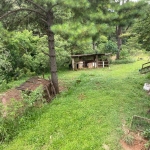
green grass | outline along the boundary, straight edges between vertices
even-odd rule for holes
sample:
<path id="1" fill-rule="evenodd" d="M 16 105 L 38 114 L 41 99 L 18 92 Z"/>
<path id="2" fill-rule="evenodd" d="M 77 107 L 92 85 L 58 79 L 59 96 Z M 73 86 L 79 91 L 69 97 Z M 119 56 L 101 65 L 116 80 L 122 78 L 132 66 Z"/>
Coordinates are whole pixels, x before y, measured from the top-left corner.
<path id="1" fill-rule="evenodd" d="M 137 62 L 130 64 L 111 65 L 110 68 L 75 71 L 63 71 L 59 72 L 59 78 L 64 84 L 68 86 L 69 90 L 62 93 L 49 104 L 45 104 L 45 106 L 38 109 L 34 108 L 20 119 L 18 120 L 19 124 L 14 131 L 14 136 L 12 141 L 1 144 L 0 148 L 4 150 L 24 150 L 28 149 L 33 150 L 103 150 L 103 143 L 109 146 L 110 150 L 121 150 L 119 141 L 123 134 L 122 127 L 124 121 L 128 127 L 129 126 L 133 115 L 138 115 L 150 118 L 150 115 L 146 113 L 150 106 L 150 98 L 144 90 L 143 92 L 143 83 L 150 81 L 146 77 L 148 75 L 141 75 L 138 71 L 144 61 L 137 61 Z M 82 81 L 77 84 L 76 80 Z"/>
<path id="2" fill-rule="evenodd" d="M 16 80 L 8 83 L 4 80 L 0 79 L 0 93 L 4 92 L 8 89 L 17 87 L 18 86 L 24 82 L 29 78 L 27 77 L 25 77 L 19 80 Z"/>

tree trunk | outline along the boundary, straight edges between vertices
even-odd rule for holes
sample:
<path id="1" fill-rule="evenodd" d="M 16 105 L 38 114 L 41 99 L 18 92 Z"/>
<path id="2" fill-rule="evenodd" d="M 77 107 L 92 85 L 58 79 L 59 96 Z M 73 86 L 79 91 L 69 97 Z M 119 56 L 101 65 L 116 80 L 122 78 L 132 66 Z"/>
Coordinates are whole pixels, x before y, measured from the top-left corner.
<path id="1" fill-rule="evenodd" d="M 120 54 L 122 42 L 122 38 L 120 36 L 122 33 L 122 27 L 121 26 L 117 26 L 116 29 L 116 33 L 117 41 L 118 51 L 116 55 L 116 59 L 120 59 Z"/>
<path id="2" fill-rule="evenodd" d="M 95 43 L 93 39 L 92 43 L 93 47 L 93 51 L 95 52 L 96 48 L 95 47 Z"/>
<path id="3" fill-rule="evenodd" d="M 93 50 L 96 54 L 96 44 L 94 38 L 92 38 L 92 44 Z"/>
<path id="4" fill-rule="evenodd" d="M 47 20 L 48 26 L 46 27 L 48 27 L 47 31 L 48 41 L 49 52 L 50 58 L 50 65 L 51 79 L 55 88 L 57 95 L 59 92 L 58 80 L 57 71 L 56 56 L 55 52 L 54 41 L 54 34 L 51 29 L 51 28 L 53 24 L 53 20 L 54 18 L 53 13 L 50 9 L 47 13 Z"/>

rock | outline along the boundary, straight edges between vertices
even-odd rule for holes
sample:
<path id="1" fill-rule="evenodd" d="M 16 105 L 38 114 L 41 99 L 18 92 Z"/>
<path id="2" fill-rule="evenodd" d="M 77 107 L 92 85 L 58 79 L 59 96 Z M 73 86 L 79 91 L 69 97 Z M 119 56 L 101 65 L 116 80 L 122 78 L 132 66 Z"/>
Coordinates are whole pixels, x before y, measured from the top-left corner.
<path id="1" fill-rule="evenodd" d="M 146 83 L 145 83 L 143 87 L 144 90 L 149 91 L 150 89 L 150 84 Z"/>

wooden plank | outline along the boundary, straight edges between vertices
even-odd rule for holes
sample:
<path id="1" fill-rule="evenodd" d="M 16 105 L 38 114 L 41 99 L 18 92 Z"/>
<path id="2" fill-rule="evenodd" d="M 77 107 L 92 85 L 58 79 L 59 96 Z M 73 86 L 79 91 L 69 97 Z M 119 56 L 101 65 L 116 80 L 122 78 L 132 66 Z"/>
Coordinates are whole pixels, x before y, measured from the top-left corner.
<path id="1" fill-rule="evenodd" d="M 144 63 L 142 66 L 142 68 L 146 68 L 143 66 L 150 63 L 150 62 L 146 62 L 148 63 Z"/>
<path id="2" fill-rule="evenodd" d="M 49 99 L 49 101 L 52 99 L 50 95 L 50 93 L 47 87 L 48 86 L 45 86 Z"/>
<path id="3" fill-rule="evenodd" d="M 142 68 L 140 71 L 141 75 L 142 74 L 149 72 L 150 72 L 150 66 L 149 66 Z"/>

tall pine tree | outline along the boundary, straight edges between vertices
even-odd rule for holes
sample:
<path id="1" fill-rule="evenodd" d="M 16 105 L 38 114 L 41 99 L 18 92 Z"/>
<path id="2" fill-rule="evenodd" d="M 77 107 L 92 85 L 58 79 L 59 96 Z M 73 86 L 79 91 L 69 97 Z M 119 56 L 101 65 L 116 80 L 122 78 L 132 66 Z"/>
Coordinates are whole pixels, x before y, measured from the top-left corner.
<path id="1" fill-rule="evenodd" d="M 81 15 L 79 14 L 83 11 L 81 10 L 84 9 L 89 6 L 89 4 L 87 0 L 80 0 L 76 1 L 72 0 L 67 1 L 65 0 L 25 0 L 11 1 L 3 0 L 0 2 L 0 6 L 8 6 L 10 7 L 5 7 L 0 13 L 1 14 L 0 19 L 3 23 L 7 24 L 11 23 L 10 20 L 7 20 L 6 17 L 9 17 L 9 19 L 14 18 L 14 22 L 16 17 L 17 19 L 19 16 L 23 18 L 30 18 L 28 24 L 31 22 L 33 24 L 37 27 L 37 26 L 47 34 L 48 40 L 49 54 L 47 54 L 50 58 L 50 68 L 51 78 L 55 88 L 57 94 L 58 93 L 59 93 L 58 81 L 57 72 L 57 68 L 55 52 L 54 33 L 51 29 L 55 22 L 55 11 L 57 8 L 58 7 L 65 7 L 67 10 L 68 8 L 71 9 L 73 11 L 74 15 Z M 30 19 L 33 18 L 33 21 Z"/>
<path id="2" fill-rule="evenodd" d="M 116 17 L 113 21 L 113 22 L 116 27 L 116 36 L 118 48 L 118 50 L 116 58 L 118 59 L 120 58 L 120 54 L 122 42 L 122 38 L 121 36 L 123 32 L 124 34 L 133 23 L 134 23 L 135 19 L 143 15 L 143 11 L 138 11 L 143 9 L 141 8 L 144 7 L 146 3 L 142 2 L 135 2 L 128 0 L 119 0 L 116 2 L 117 1 L 112 1 L 112 13 L 114 13 Z"/>

